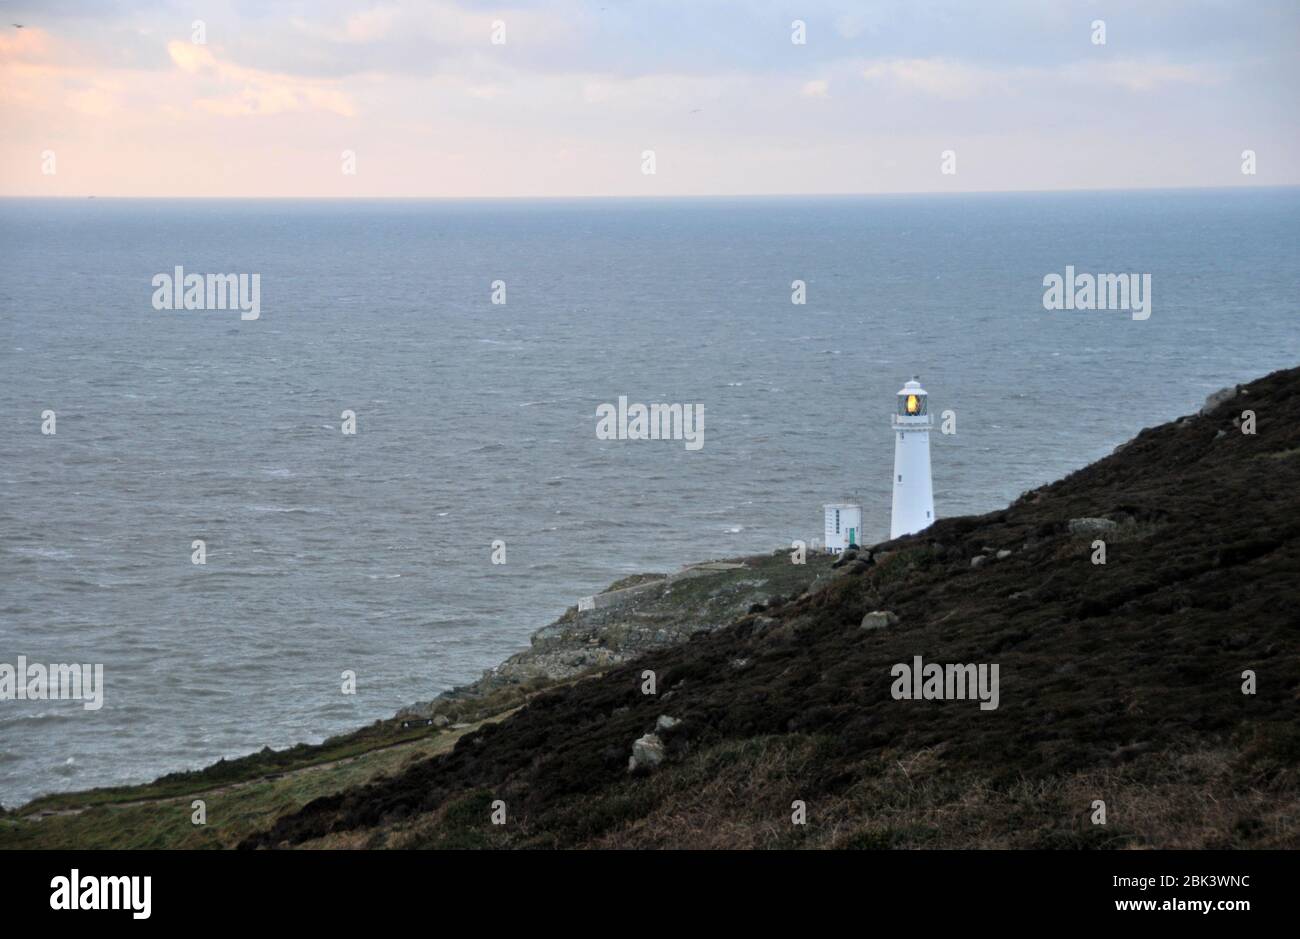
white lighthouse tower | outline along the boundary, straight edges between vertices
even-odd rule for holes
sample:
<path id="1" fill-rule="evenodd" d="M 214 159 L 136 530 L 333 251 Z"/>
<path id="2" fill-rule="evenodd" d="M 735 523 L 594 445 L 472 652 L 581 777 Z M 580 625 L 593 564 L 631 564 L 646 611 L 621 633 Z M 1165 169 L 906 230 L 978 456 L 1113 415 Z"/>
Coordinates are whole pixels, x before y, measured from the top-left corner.
<path id="1" fill-rule="evenodd" d="M 891 531 L 891 539 L 919 531 L 933 524 L 934 516 L 929 435 L 932 428 L 932 419 L 928 412 L 928 396 L 914 376 L 898 393 L 896 411 L 891 420 L 895 436 L 895 450 Z"/>

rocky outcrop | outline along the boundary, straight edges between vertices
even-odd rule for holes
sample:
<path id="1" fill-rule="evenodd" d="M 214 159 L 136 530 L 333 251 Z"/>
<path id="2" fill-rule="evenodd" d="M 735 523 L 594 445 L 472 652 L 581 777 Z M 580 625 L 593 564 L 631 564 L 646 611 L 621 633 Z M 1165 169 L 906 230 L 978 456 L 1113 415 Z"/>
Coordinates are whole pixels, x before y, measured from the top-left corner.
<path id="1" fill-rule="evenodd" d="M 899 620 L 897 615 L 890 611 L 876 611 L 865 613 L 859 628 L 866 630 L 882 629 L 895 626 Z"/>
<path id="2" fill-rule="evenodd" d="M 1118 523 L 1108 518 L 1094 517 L 1083 517 L 1069 520 L 1068 529 L 1071 534 L 1079 534 L 1109 531 L 1118 528 Z"/>
<path id="3" fill-rule="evenodd" d="M 556 683 L 618 666 L 650 650 L 679 643 L 700 632 L 710 632 L 745 615 L 775 609 L 807 590 L 818 577 L 845 561 L 843 556 L 809 552 L 804 564 L 794 564 L 788 549 L 771 554 L 690 565 L 673 575 L 635 575 L 613 584 L 607 593 L 618 594 L 618 602 L 582 610 L 570 608 L 562 617 L 532 634 L 529 648 L 517 653 L 470 685 L 458 687 L 434 699 L 404 708 L 397 717 L 430 717 L 439 701 L 480 698 L 506 688 Z M 836 574 L 858 569 L 869 563 L 853 551 L 847 565 Z"/>
<path id="4" fill-rule="evenodd" d="M 644 735 L 633 742 L 632 749 L 632 754 L 629 758 L 628 767 L 628 772 L 635 772 L 639 770 L 652 770 L 660 765 L 665 759 L 666 752 L 663 741 L 654 733 Z"/>
<path id="5" fill-rule="evenodd" d="M 1199 412 L 1201 416 L 1206 416 L 1215 410 L 1222 404 L 1236 397 L 1240 394 L 1241 390 L 1240 386 L 1234 385 L 1222 389 L 1209 395 Z"/>

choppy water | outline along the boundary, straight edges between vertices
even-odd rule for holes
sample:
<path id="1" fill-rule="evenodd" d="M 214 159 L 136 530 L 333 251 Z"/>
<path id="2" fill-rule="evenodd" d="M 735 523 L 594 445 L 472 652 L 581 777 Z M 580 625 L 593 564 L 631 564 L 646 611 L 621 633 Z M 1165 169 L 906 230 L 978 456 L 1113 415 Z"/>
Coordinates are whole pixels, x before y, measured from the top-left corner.
<path id="1" fill-rule="evenodd" d="M 1217 192 L 733 200 L 520 202 L 0 201 L 0 660 L 104 663 L 106 703 L 94 713 L 73 702 L 0 702 L 0 802 L 11 806 L 46 791 L 135 781 L 261 748 L 321 739 L 473 678 L 514 651 L 577 598 L 626 573 L 774 548 L 821 534 L 821 503 L 857 495 L 873 540 L 888 536 L 892 393 L 919 372 L 936 409 L 957 411 L 958 435 L 934 437 L 935 499 L 940 516 L 985 511 L 1103 455 L 1141 428 L 1196 409 L 1209 391 L 1296 363 L 1297 190 Z M 1080 271 L 1152 273 L 1153 317 L 1141 323 L 1120 312 L 1044 312 L 1042 278 L 1070 264 Z M 237 312 L 153 310 L 151 277 L 181 264 L 190 272 L 261 273 L 261 320 L 242 323 Z M 595 407 L 618 399 L 703 404 L 706 444 L 596 440 Z M 207 539 L 207 565 L 190 564 L 194 538 Z M 790 304 L 793 279 L 808 282 L 807 305 Z M 343 409 L 357 412 L 357 436 L 339 432 Z M 340 694 L 342 670 L 357 672 L 357 695 Z M 506 541 L 507 565 L 490 564 L 491 541 Z M 506 281 L 507 305 L 489 303 L 492 281 Z M 43 410 L 57 412 L 57 434 L 40 434 Z"/>

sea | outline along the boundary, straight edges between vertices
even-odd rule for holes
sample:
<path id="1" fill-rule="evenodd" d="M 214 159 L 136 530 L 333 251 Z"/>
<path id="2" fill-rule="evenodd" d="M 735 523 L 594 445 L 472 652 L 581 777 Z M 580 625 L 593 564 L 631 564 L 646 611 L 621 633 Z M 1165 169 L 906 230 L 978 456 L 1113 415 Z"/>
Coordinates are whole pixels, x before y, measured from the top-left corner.
<path id="1" fill-rule="evenodd" d="M 43 793 L 138 782 L 262 749 L 322 740 L 479 677 L 577 601 L 627 574 L 780 549 L 822 536 L 824 502 L 861 501 L 868 543 L 888 538 L 895 393 L 915 375 L 930 394 L 936 515 L 985 513 L 1105 455 L 1141 429 L 1197 410 L 1211 391 L 1299 363 L 1300 189 L 1228 190 L 817 197 L 534 200 L 0 200 L 0 662 L 102 665 L 102 707 L 75 700 L 0 700 L 0 803 L 12 809 Z M 1128 310 L 1045 309 L 1045 277 L 1077 273 L 1151 275 L 1150 317 L 1136 320 Z M 597 409 L 620 400 L 702 408 L 702 443 L 598 437 Z M 230 309 L 159 309 L 156 277 L 183 272 L 258 275 L 258 318 Z"/>

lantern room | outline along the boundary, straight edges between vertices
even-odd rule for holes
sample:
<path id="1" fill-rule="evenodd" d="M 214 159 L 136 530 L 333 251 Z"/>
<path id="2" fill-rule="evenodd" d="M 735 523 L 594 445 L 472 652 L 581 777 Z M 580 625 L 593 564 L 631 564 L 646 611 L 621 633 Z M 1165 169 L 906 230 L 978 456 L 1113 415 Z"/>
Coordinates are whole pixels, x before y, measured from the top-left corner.
<path id="1" fill-rule="evenodd" d="M 906 382 L 902 389 L 897 393 L 897 415 L 906 418 L 916 418 L 925 416 L 928 412 L 928 395 L 915 378 Z"/>

